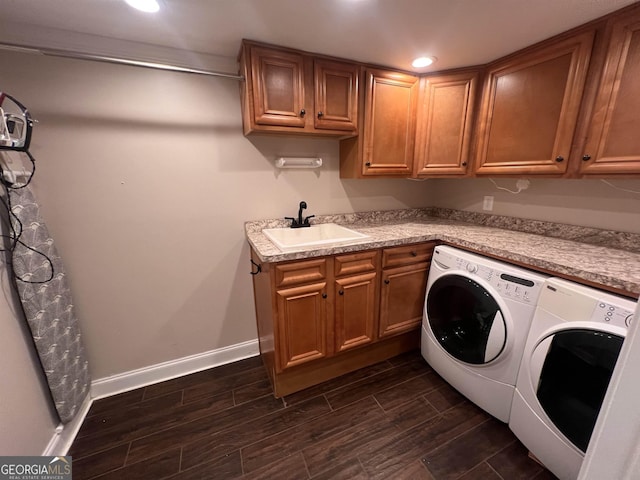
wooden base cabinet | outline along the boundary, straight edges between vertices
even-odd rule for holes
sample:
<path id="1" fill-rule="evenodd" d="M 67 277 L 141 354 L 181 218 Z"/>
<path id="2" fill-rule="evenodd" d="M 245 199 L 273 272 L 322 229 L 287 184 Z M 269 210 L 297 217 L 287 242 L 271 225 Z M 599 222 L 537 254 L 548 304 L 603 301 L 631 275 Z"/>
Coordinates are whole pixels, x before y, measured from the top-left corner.
<path id="1" fill-rule="evenodd" d="M 426 287 L 430 262 L 435 244 L 431 243 L 385 249 L 383 253 L 379 332 L 380 337 L 385 337 L 400 334 L 420 327 L 422 320 Z"/>
<path id="2" fill-rule="evenodd" d="M 341 352 L 348 349 L 373 342 L 376 338 L 375 326 L 376 322 L 377 272 L 373 272 L 337 279 L 335 281 L 335 352 Z"/>
<path id="3" fill-rule="evenodd" d="M 261 354 L 277 397 L 283 396 L 419 347 L 422 304 L 424 300 L 429 260 L 434 247 L 433 242 L 411 246 L 372 250 L 343 255 L 261 265 L 261 271 L 253 277 L 255 303 Z M 260 263 L 256 254 L 252 250 L 252 261 Z"/>
<path id="4" fill-rule="evenodd" d="M 328 352 L 327 343 L 327 283 L 323 282 L 276 290 L 278 315 L 276 322 L 279 350 L 279 371 L 287 368 L 317 359 L 326 357 Z"/>

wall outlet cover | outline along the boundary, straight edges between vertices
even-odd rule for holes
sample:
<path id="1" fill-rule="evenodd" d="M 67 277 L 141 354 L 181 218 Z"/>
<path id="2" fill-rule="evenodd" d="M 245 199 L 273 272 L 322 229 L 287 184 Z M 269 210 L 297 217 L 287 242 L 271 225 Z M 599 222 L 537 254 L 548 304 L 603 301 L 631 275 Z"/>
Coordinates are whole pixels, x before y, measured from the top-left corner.
<path id="1" fill-rule="evenodd" d="M 493 210 L 494 196 L 484 196 L 483 205 L 483 210 L 487 211 L 491 211 Z"/>

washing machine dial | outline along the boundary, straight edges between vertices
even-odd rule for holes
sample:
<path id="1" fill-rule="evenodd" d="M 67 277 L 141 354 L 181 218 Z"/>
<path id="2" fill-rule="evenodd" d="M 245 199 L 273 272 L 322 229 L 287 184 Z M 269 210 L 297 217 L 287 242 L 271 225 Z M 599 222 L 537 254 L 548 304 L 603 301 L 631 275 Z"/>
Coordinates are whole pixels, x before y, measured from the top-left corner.
<path id="1" fill-rule="evenodd" d="M 474 264 L 470 263 L 469 262 L 466 266 L 466 270 L 470 273 L 474 273 L 478 270 L 478 266 Z"/>
<path id="2" fill-rule="evenodd" d="M 625 325 L 628 327 L 632 326 L 631 325 L 633 314 L 629 314 L 625 319 Z"/>

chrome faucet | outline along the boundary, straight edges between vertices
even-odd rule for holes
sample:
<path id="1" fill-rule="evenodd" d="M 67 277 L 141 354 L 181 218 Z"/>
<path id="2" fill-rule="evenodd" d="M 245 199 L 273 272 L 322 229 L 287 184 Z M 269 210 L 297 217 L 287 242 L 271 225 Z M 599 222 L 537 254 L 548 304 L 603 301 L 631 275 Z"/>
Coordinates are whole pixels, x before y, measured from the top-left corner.
<path id="1" fill-rule="evenodd" d="M 302 214 L 303 210 L 307 208 L 307 204 L 305 201 L 301 201 L 299 205 L 298 218 L 296 219 L 292 217 L 285 217 L 286 220 L 291 220 L 291 228 L 295 228 L 310 227 L 309 220 L 310 219 L 315 217 L 315 215 L 308 216 L 303 219 Z"/>

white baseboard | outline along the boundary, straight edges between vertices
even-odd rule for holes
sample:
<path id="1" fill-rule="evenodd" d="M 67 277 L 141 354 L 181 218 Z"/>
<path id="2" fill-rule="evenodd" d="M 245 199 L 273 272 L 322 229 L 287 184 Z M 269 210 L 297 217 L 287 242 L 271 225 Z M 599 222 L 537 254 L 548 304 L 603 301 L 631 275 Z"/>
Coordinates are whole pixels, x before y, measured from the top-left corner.
<path id="1" fill-rule="evenodd" d="M 65 425 L 59 424 L 53 436 L 42 454 L 44 456 L 62 456 L 66 455 L 74 440 L 93 402 L 91 395 L 87 395 L 73 420 Z"/>
<path id="2" fill-rule="evenodd" d="M 87 396 L 77 414 L 72 421 L 65 425 L 61 424 L 56 428 L 56 432 L 49 442 L 42 455 L 47 456 L 59 456 L 66 455 L 74 440 L 94 400 L 106 397 L 156 383 L 251 357 L 259 354 L 258 339 L 249 341 L 170 361 L 92 381 L 90 396 Z"/>
<path id="3" fill-rule="evenodd" d="M 256 339 L 186 357 L 181 358 L 99 379 L 93 381 L 91 388 L 91 397 L 95 400 L 174 378 L 233 362 L 259 354 L 258 340 Z"/>

